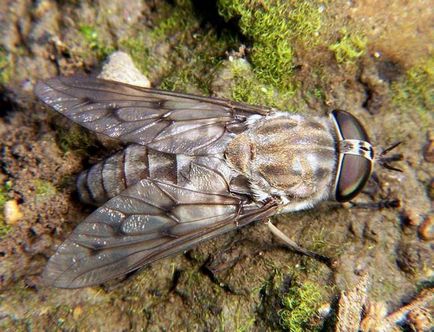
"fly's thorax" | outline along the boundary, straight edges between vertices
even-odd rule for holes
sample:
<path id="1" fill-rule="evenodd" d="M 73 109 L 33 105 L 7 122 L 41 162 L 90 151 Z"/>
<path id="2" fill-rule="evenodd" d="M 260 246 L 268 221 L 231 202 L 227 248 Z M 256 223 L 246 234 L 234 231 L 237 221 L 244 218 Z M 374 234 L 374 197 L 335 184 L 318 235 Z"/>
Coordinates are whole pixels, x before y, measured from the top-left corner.
<path id="1" fill-rule="evenodd" d="M 226 150 L 225 155 L 228 162 L 234 169 L 249 178 L 253 192 L 261 199 L 271 196 L 278 196 L 290 202 L 311 201 L 317 201 L 328 197 L 335 180 L 336 156 L 336 147 L 332 124 L 328 118 L 306 117 L 279 112 L 254 123 L 247 131 L 235 137 L 229 144 Z"/>
<path id="2" fill-rule="evenodd" d="M 250 175 L 250 161 L 254 158 L 255 152 L 255 148 L 254 143 L 251 139 L 247 132 L 245 132 L 235 136 L 233 140 L 229 143 L 225 151 L 225 157 L 231 167 L 246 176 Z"/>

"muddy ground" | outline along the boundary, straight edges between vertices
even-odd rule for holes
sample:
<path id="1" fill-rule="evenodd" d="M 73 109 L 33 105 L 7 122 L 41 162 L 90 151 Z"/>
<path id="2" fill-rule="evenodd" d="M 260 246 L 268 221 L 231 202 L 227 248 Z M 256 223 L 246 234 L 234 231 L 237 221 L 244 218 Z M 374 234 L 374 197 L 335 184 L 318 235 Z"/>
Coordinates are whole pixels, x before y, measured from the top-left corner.
<path id="1" fill-rule="evenodd" d="M 370 281 L 368 297 L 371 302 L 384 301 L 389 313 L 406 303 L 423 288 L 432 287 L 433 201 L 434 197 L 433 66 L 433 1 L 289 1 L 284 5 L 278 1 L 116 1 L 109 5 L 102 1 L 19 1 L 0 2 L 0 142 L 1 146 L 0 203 L 5 212 L 0 218 L 0 329 L 7 331 L 130 331 L 193 331 L 334 330 L 335 305 L 341 291 L 351 289 L 363 272 L 368 273 Z M 386 147 L 397 141 L 403 142 L 397 149 L 405 158 L 396 164 L 403 172 L 395 172 L 376 167 L 375 178 L 356 202 L 377 202 L 383 199 L 399 199 L 400 207 L 380 209 L 361 209 L 327 202 L 312 210 L 274 217 L 274 224 L 302 246 L 334 258 L 336 263 L 334 268 L 278 247 L 264 223 L 258 222 L 237 232 L 219 237 L 186 253 L 154 263 L 129 280 L 80 290 L 58 290 L 44 287 L 40 275 L 48 259 L 76 225 L 93 210 L 77 201 L 74 178 L 82 170 L 121 147 L 114 141 L 100 140 L 43 106 L 35 99 L 33 88 L 37 80 L 63 74 L 97 71 L 105 57 L 116 49 L 129 53 L 154 87 L 194 93 L 222 96 L 308 114 L 322 114 L 335 108 L 346 109 L 362 119 L 376 147 Z"/>

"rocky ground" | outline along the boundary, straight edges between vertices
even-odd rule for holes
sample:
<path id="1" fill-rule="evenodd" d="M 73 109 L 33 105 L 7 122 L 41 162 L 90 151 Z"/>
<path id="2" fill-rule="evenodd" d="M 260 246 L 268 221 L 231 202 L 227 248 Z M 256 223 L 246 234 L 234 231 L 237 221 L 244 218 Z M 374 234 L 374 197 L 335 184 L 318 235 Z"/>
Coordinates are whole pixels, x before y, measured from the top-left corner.
<path id="1" fill-rule="evenodd" d="M 432 1 L 276 1 L 162 1 L 47 1 L 18 0 L 0 2 L 0 206 L 4 213 L 0 217 L 0 330 L 122 331 L 133 330 L 166 331 L 335 330 L 336 303 L 341 291 L 352 289 L 366 272 L 369 280 L 368 297 L 370 303 L 384 302 L 388 313 L 401 307 L 423 289 L 432 287 L 433 263 L 434 136 L 433 127 L 434 92 L 433 23 Z M 50 289 L 43 286 L 40 273 L 57 246 L 92 209 L 79 203 L 75 193 L 75 177 L 82 170 L 121 147 L 114 142 L 99 139 L 44 107 L 35 99 L 33 88 L 37 80 L 63 74 L 98 71 L 103 60 L 116 49 L 129 54 L 154 87 L 206 95 L 215 95 L 307 114 L 321 114 L 337 108 L 349 110 L 364 123 L 376 147 L 386 147 L 397 141 L 403 142 L 397 149 L 405 158 L 396 165 L 404 172 L 395 172 L 376 167 L 375 178 L 357 201 L 370 202 L 386 199 L 399 199 L 400 207 L 381 209 L 362 209 L 328 203 L 313 210 L 275 217 L 273 221 L 281 230 L 304 247 L 334 258 L 336 262 L 334 269 L 279 247 L 262 221 L 234 233 L 222 236 L 186 253 L 152 264 L 134 277 L 121 283 L 77 290 Z"/>

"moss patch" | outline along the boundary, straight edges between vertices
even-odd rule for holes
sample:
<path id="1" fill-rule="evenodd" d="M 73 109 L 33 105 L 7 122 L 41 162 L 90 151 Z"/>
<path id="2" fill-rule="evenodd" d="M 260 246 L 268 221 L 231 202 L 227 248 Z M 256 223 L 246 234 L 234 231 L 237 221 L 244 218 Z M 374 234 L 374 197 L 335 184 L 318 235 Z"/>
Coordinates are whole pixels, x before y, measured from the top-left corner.
<path id="1" fill-rule="evenodd" d="M 310 2 L 306 1 L 268 1 L 254 2 L 243 0 L 232 1 L 226 0 L 219 0 L 219 6 L 220 12 L 226 20 L 237 18 L 242 32 L 245 36 L 252 40 L 252 45 L 250 57 L 255 73 L 263 81 L 284 90 L 293 90 L 292 72 L 294 68 L 295 45 L 304 44 L 315 44 L 321 27 L 321 10 Z"/>
<path id="2" fill-rule="evenodd" d="M 393 83 L 391 87 L 393 105 L 404 111 L 417 111 L 424 121 L 428 126 L 432 125 L 432 111 L 434 108 L 434 56 L 431 56 L 429 59 L 409 69 L 401 79 Z"/>
<path id="3" fill-rule="evenodd" d="M 275 100 L 274 95 L 275 95 L 273 87 L 262 85 L 257 81 L 248 62 L 247 62 L 242 59 L 239 59 L 231 62 L 231 70 L 233 74 L 233 83 L 231 91 L 231 98 L 237 101 L 245 102 L 250 104 L 265 105 L 275 106 L 273 101 Z"/>
<path id="4" fill-rule="evenodd" d="M 93 52 L 98 60 L 102 60 L 115 50 L 112 46 L 107 46 L 107 43 L 101 39 L 100 35 L 96 27 L 89 25 L 83 24 L 80 25 L 78 30 L 81 36 L 82 36 L 87 47 L 91 52 Z"/>
<path id="5" fill-rule="evenodd" d="M 334 52 L 335 56 L 337 62 L 341 64 L 351 64 L 355 62 L 359 58 L 365 54 L 367 49 L 367 38 L 363 36 L 353 33 L 349 33 L 345 28 L 340 31 L 341 37 L 337 42 L 329 46 L 329 49 Z"/>
<path id="6" fill-rule="evenodd" d="M 37 179 L 33 181 L 36 196 L 40 198 L 49 198 L 55 195 L 57 191 L 56 187 L 50 182 L 45 180 L 39 179 Z"/>
<path id="7" fill-rule="evenodd" d="M 163 2 L 155 14 L 153 20 L 154 28 L 148 32 L 137 31 L 133 36 L 123 39 L 119 43 L 119 48 L 130 54 L 138 67 L 159 88 L 201 94 L 209 94 L 213 71 L 209 68 L 215 68 L 217 64 L 225 58 L 227 50 L 237 47 L 238 41 L 232 33 L 226 30 L 219 33 L 207 25 L 203 26 L 201 20 L 195 12 L 192 2 L 188 0 L 178 0 L 172 5 Z"/>
<path id="8" fill-rule="evenodd" d="M 312 330 L 312 326 L 310 326 L 310 322 L 320 305 L 322 297 L 317 284 L 315 284 L 309 281 L 302 283 L 295 282 L 288 290 L 282 300 L 283 309 L 278 312 L 281 319 L 281 323 L 282 327 L 290 331 L 297 332 L 301 331 Z"/>
<path id="9" fill-rule="evenodd" d="M 170 57 L 170 61 L 173 65 L 161 81 L 160 87 L 164 89 L 199 93 L 206 94 L 210 94 L 210 85 L 212 78 L 212 70 L 209 68 L 215 68 L 225 57 L 225 52 L 232 47 L 236 47 L 237 43 L 236 37 L 224 30 L 219 36 L 213 29 L 200 31 L 200 21 L 196 17 L 190 1 L 179 1 L 179 9 L 171 16 L 161 21 L 151 36 L 157 39 L 167 38 L 167 34 L 174 36 L 177 43 Z M 192 21 L 192 16 L 196 18 Z"/>
<path id="10" fill-rule="evenodd" d="M 57 143 L 61 150 L 65 153 L 73 151 L 79 154 L 87 154 L 90 149 L 95 146 L 95 141 L 93 137 L 88 131 L 84 129 L 77 125 L 73 124 L 70 128 L 65 128 L 61 127 L 57 129 Z"/>
<path id="11" fill-rule="evenodd" d="M 6 190 L 5 186 L 0 186 L 0 238 L 4 237 L 4 236 L 10 232 L 11 228 L 10 226 L 5 223 L 3 210 L 6 202 L 7 202 L 9 198 L 7 194 L 7 190 Z"/>
<path id="12" fill-rule="evenodd" d="M 176 48 L 176 55 L 183 65 L 179 66 L 172 66 L 168 74 L 165 76 L 160 85 L 162 89 L 183 91 L 208 95 L 212 92 L 210 86 L 213 76 L 213 71 L 209 68 L 216 68 L 219 62 L 223 60 L 225 56 L 225 51 L 229 48 L 233 41 L 229 35 L 218 37 L 212 30 L 206 34 L 196 35 L 194 43 L 197 49 L 193 50 L 187 45 L 183 45 Z"/>
<path id="13" fill-rule="evenodd" d="M 12 74 L 12 60 L 10 55 L 6 50 L 1 47 L 0 48 L 0 84 L 6 84 L 10 81 Z"/>
<path id="14" fill-rule="evenodd" d="M 281 110 L 294 110 L 294 104 L 293 100 L 294 95 L 294 91 L 280 91 L 272 85 L 266 84 L 259 81 L 252 68 L 249 62 L 242 58 L 232 59 L 223 62 L 220 67 L 216 75 L 216 78 L 213 83 L 218 91 L 224 96 L 236 101 L 243 102 L 255 105 L 264 105 L 277 108 Z"/>
<path id="15" fill-rule="evenodd" d="M 151 66 L 155 64 L 154 58 L 150 56 L 150 48 L 146 46 L 145 37 L 143 33 L 139 33 L 134 37 L 120 40 L 119 44 L 119 48 L 126 51 L 130 55 L 134 62 L 137 67 L 142 73 L 147 74 Z"/>
<path id="16" fill-rule="evenodd" d="M 280 329 L 291 331 L 311 331 L 318 330 L 322 322 L 315 314 L 324 300 L 323 295 L 327 293 L 327 289 L 319 284 L 309 280 L 301 281 L 301 277 L 298 277 L 288 269 L 290 274 L 283 273 L 282 270 L 276 269 L 271 275 L 269 279 L 265 281 L 260 291 L 261 303 L 258 309 L 259 313 L 266 322 L 266 326 L 272 326 L 274 331 Z"/>

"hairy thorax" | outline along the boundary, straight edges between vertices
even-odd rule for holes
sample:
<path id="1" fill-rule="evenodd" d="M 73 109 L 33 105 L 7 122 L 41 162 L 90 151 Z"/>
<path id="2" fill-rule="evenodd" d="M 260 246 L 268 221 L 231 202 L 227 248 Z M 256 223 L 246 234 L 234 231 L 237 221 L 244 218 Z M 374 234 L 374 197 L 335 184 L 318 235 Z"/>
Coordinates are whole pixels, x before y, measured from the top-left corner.
<path id="1" fill-rule="evenodd" d="M 327 196 L 334 183 L 336 163 L 336 148 L 332 125 L 327 118 L 304 118 L 279 112 L 253 123 L 249 129 L 243 133 L 236 136 L 228 145 L 225 152 L 225 156 L 230 166 L 250 180 L 250 187 L 260 201 L 276 195 L 286 202 L 291 202 L 300 206 L 313 204 L 318 200 Z"/>

